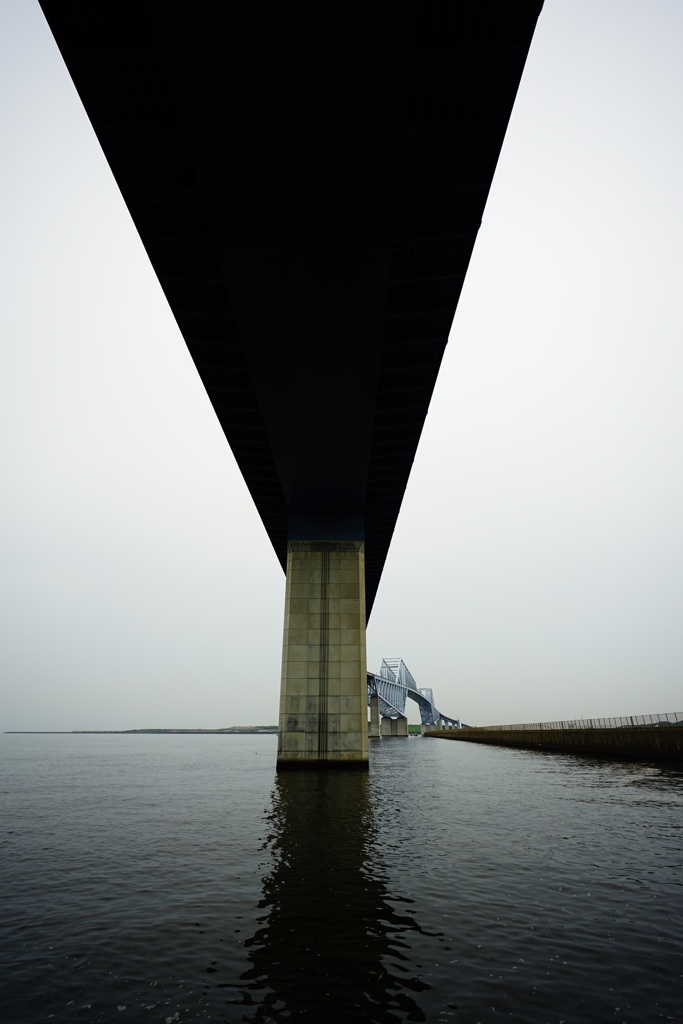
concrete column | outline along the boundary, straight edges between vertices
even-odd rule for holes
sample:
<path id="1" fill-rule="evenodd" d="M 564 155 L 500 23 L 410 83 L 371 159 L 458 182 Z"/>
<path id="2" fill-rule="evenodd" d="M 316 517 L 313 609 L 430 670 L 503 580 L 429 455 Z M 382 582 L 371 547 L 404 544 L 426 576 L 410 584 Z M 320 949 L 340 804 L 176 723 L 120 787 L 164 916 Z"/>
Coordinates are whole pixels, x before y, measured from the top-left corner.
<path id="1" fill-rule="evenodd" d="M 382 718 L 381 723 L 381 734 L 383 737 L 392 736 L 408 737 L 408 722 L 407 717 L 401 716 L 393 719 L 389 718 Z"/>
<path id="2" fill-rule="evenodd" d="M 379 705 L 379 697 L 376 693 L 371 695 L 370 700 L 370 710 L 369 733 L 369 738 L 381 738 L 380 708 Z"/>
<path id="3" fill-rule="evenodd" d="M 367 768 L 368 758 L 365 579 L 363 541 L 289 540 L 288 553 L 277 769 L 329 767 Z"/>

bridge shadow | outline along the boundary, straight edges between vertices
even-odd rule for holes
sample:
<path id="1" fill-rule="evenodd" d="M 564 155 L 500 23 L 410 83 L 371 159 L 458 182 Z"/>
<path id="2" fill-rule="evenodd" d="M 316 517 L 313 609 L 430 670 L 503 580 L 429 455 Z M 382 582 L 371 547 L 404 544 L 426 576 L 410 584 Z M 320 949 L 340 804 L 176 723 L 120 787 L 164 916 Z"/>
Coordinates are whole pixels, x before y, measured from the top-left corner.
<path id="1" fill-rule="evenodd" d="M 267 841 L 273 865 L 263 881 L 262 924 L 245 944 L 251 965 L 239 981 L 245 1020 L 256 1024 L 296 1020 L 330 1024 L 357 1020 L 380 1023 L 427 1020 L 413 996 L 429 987 L 412 976 L 409 932 L 421 930 L 412 917 L 396 912 L 376 846 L 376 830 L 370 802 L 368 777 L 359 773 L 287 773 L 277 777 L 270 816 L 271 833 Z"/>

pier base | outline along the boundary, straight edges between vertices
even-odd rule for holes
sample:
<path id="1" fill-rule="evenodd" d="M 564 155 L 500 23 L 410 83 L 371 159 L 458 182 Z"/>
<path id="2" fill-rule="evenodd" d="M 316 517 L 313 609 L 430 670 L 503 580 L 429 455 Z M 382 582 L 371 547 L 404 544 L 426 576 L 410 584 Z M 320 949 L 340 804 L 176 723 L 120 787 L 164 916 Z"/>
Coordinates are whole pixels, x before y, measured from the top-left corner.
<path id="1" fill-rule="evenodd" d="M 318 768 L 367 768 L 368 762 L 365 578 L 363 541 L 289 540 L 288 552 L 277 769 Z"/>

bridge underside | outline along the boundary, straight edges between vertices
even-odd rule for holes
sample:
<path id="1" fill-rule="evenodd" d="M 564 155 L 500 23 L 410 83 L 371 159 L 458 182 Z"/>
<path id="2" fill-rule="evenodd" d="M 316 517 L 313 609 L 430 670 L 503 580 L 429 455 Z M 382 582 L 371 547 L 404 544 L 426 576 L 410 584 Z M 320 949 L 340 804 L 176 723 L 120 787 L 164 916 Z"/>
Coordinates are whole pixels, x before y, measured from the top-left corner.
<path id="1" fill-rule="evenodd" d="M 95 4 L 40 2 L 283 568 L 287 566 L 288 542 L 358 543 L 364 551 L 364 616 L 371 610 L 542 0 L 473 0 L 449 4 L 426 1 L 337 6 L 177 3 L 166 0 L 102 0 Z M 318 616 L 342 615 L 332 591 L 309 598 L 307 630 L 317 654 L 306 657 L 306 707 L 314 706 L 313 665 L 318 664 L 318 710 L 291 714 L 309 738 L 293 741 L 292 756 L 303 761 L 352 760 L 320 722 L 331 723 L 333 642 L 321 653 Z M 300 700 L 305 694 L 286 666 L 282 700 Z M 286 625 L 284 666 L 295 664 L 286 651 L 293 644 Z M 365 706 L 364 682 L 357 698 Z"/>

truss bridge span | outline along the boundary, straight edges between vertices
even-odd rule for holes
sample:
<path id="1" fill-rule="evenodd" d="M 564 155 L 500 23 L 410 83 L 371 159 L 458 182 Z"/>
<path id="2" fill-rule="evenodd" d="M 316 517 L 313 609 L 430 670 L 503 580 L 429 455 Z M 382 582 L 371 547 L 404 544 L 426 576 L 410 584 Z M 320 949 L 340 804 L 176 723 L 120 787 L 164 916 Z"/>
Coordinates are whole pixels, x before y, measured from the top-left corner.
<path id="1" fill-rule="evenodd" d="M 445 715 L 437 709 L 434 700 L 433 690 L 429 688 L 420 688 L 404 662 L 401 658 L 384 658 L 379 673 L 368 672 L 368 705 L 372 706 L 372 699 L 375 695 L 379 701 L 379 713 L 382 718 L 396 719 L 406 717 L 406 702 L 409 697 L 419 705 L 422 725 L 436 725 L 442 722 L 453 727 L 460 728 L 460 720 Z"/>

